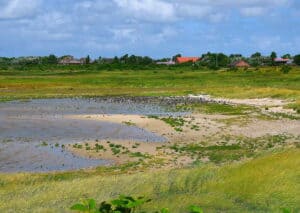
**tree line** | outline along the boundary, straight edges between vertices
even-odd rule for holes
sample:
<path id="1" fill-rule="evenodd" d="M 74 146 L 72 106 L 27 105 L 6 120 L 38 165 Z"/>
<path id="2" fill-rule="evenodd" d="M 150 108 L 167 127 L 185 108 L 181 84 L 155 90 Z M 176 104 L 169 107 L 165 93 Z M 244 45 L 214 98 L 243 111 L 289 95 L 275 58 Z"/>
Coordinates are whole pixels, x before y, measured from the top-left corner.
<path id="1" fill-rule="evenodd" d="M 253 67 L 264 66 L 272 66 L 276 65 L 275 60 L 278 56 L 277 56 L 276 52 L 272 52 L 269 56 L 265 56 L 258 52 L 254 53 L 250 57 L 246 57 L 240 54 L 233 54 L 227 55 L 223 53 L 214 53 L 208 52 L 201 55 L 199 61 L 194 63 L 189 62 L 182 64 L 172 65 L 176 67 L 191 66 L 194 68 L 205 67 L 212 69 L 217 69 L 221 68 L 228 67 L 232 64 L 237 61 L 243 60 L 248 63 Z M 89 55 L 79 60 L 83 61 L 82 65 L 89 66 L 93 66 L 99 69 L 141 69 L 165 67 L 165 65 L 157 64 L 159 62 L 175 61 L 177 57 L 181 57 L 181 54 L 177 54 L 172 57 L 168 58 L 154 59 L 150 57 L 146 56 L 139 56 L 126 54 L 120 57 L 114 56 L 116 57 L 110 58 L 100 57 L 96 59 L 92 60 Z M 26 57 L 9 58 L 7 57 L 0 57 L 0 69 L 7 69 L 12 66 L 25 69 L 28 67 L 38 66 L 42 68 L 48 66 L 57 66 L 61 65 L 60 61 L 69 56 L 58 57 L 52 54 L 48 56 Z M 300 65 L 300 54 L 293 56 L 290 54 L 285 54 L 280 58 L 289 59 L 296 65 Z"/>

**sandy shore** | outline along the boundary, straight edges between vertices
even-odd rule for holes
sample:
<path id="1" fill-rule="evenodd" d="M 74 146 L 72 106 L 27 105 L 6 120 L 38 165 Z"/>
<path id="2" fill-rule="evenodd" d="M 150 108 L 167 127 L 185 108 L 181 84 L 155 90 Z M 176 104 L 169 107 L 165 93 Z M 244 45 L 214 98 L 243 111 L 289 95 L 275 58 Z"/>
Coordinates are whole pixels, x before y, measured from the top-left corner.
<path id="1" fill-rule="evenodd" d="M 230 157 L 238 155 L 250 156 L 241 149 L 239 153 L 229 153 L 225 150 L 220 150 L 221 155 L 217 156 L 218 152 L 203 150 L 210 147 L 214 150 L 214 146 L 226 146 L 244 141 L 254 142 L 258 140 L 264 145 L 272 141 L 273 134 L 278 141 L 285 141 L 286 134 L 294 136 L 300 141 L 300 120 L 298 115 L 275 113 L 270 112 L 271 107 L 284 107 L 285 101 L 262 99 L 231 100 L 230 104 L 243 104 L 256 106 L 245 109 L 242 113 L 238 110 L 231 113 L 225 110 L 222 116 L 223 107 L 215 109 L 215 104 L 211 106 L 203 105 L 203 111 L 195 109 L 192 114 L 189 106 L 181 108 L 181 103 L 201 104 L 207 98 L 195 97 L 172 97 L 153 99 L 143 98 L 139 100 L 122 98 L 118 99 L 97 100 L 89 99 L 49 99 L 33 100 L 29 102 L 13 102 L 1 103 L 0 118 L 1 139 L 0 154 L 2 158 L 0 167 L 8 171 L 44 171 L 76 169 L 91 167 L 97 165 L 106 165 L 108 160 L 117 164 L 128 162 L 146 162 L 160 165 L 165 164 L 174 166 L 188 164 L 195 161 L 205 161 L 205 156 L 217 161 L 224 157 Z M 175 107 L 178 102 L 181 113 L 165 107 L 165 105 Z M 223 100 L 213 100 L 221 104 Z M 66 148 L 72 152 L 64 152 Z M 143 116 L 146 115 L 161 115 L 159 116 Z M 206 107 L 211 110 L 206 112 Z M 259 137 L 265 137 L 262 141 Z M 252 147 L 256 147 L 254 143 Z"/>
<path id="2" fill-rule="evenodd" d="M 109 143 L 106 141 L 84 141 L 82 150 L 71 146 L 67 148 L 76 155 L 92 158 L 113 160 L 117 164 L 135 161 L 141 159 L 148 161 L 151 159 L 160 159 L 164 164 L 173 165 L 184 165 L 192 162 L 192 159 L 185 157 L 176 155 L 169 149 L 163 148 L 173 144 L 204 143 L 208 145 L 214 144 L 223 136 L 228 135 L 250 137 L 261 137 L 267 135 L 289 134 L 294 135 L 300 135 L 300 120 L 294 120 L 285 119 L 277 120 L 268 120 L 250 119 L 243 125 L 236 123 L 229 125 L 222 121 L 226 120 L 239 118 L 239 116 L 211 115 L 201 114 L 193 114 L 182 117 L 185 121 L 185 125 L 181 127 L 182 131 L 176 131 L 175 128 L 158 118 L 151 118 L 139 115 L 125 115 L 121 114 L 113 115 L 101 115 L 69 115 L 67 119 L 107 121 L 125 125 L 133 125 L 164 137 L 167 139 L 167 143 L 142 142 L 123 140 L 114 140 Z M 108 144 L 120 145 L 122 151 L 126 150 L 128 152 L 114 154 Z M 95 147 L 96 144 L 101 144 L 106 151 L 85 150 L 85 142 L 90 147 Z M 136 153 L 140 153 L 141 157 L 135 157 Z M 138 143 L 137 147 L 134 146 Z"/>
<path id="3" fill-rule="evenodd" d="M 145 129 L 151 132 L 165 137 L 170 142 L 196 142 L 211 136 L 219 134 L 228 135 L 226 134 L 235 135 L 242 135 L 248 137 L 260 137 L 268 134 L 273 135 L 286 133 L 287 134 L 300 135 L 300 120 L 281 119 L 279 120 L 262 120 L 254 118 L 245 120 L 246 123 L 242 126 L 239 122 L 228 125 L 222 121 L 239 118 L 240 116 L 213 115 L 201 114 L 193 114 L 182 117 L 186 122 L 182 128 L 182 132 L 179 132 L 165 122 L 161 120 L 138 115 L 117 115 L 70 115 L 68 118 L 87 120 L 107 121 L 127 125 L 134 125 L 140 128 Z M 197 130 L 193 129 L 192 126 L 197 126 Z"/>
<path id="4" fill-rule="evenodd" d="M 212 115 L 194 114 L 182 117 L 185 121 L 185 125 L 181 127 L 182 131 L 177 131 L 171 126 L 162 120 L 139 115 L 123 115 L 119 114 L 115 115 L 106 115 L 71 115 L 66 118 L 74 119 L 105 121 L 117 123 L 127 125 L 133 125 L 164 137 L 170 142 L 180 142 L 185 141 L 194 142 L 198 141 L 203 137 L 214 135 L 220 133 L 226 125 L 220 122 L 217 122 L 216 119 L 224 119 L 229 118 L 229 116 L 217 115 Z M 198 130 L 192 129 L 193 125 L 198 127 Z"/>
<path id="5" fill-rule="evenodd" d="M 152 164 L 151 168 L 171 167 L 173 168 L 188 165 L 194 161 L 191 157 L 185 156 L 180 156 L 173 151 L 167 148 L 170 143 L 145 142 L 141 142 L 121 140 L 116 140 L 108 141 L 103 140 L 99 141 L 85 141 L 85 143 L 67 146 L 67 149 L 73 153 L 73 154 L 87 158 L 98 159 L 103 159 L 113 161 L 115 165 L 120 165 L 125 163 L 134 162 L 141 162 L 150 165 Z M 116 153 L 113 152 L 113 148 L 111 146 L 115 147 L 119 147 L 120 152 Z M 95 148 L 101 146 L 101 151 Z M 82 149 L 77 147 L 82 144 Z"/>
<path id="6" fill-rule="evenodd" d="M 162 146 L 162 143 L 149 143 L 132 141 L 122 140 L 102 140 L 100 141 L 86 141 L 82 143 L 83 147 L 82 149 L 76 148 L 75 149 L 76 145 L 69 145 L 68 148 L 70 150 L 75 154 L 80 156 L 84 156 L 90 158 L 101 158 L 114 161 L 116 164 L 120 164 L 124 162 L 135 161 L 138 157 L 131 156 L 127 153 L 124 152 L 136 153 L 140 152 L 144 155 L 154 156 L 158 156 L 160 153 L 155 148 Z M 110 148 L 110 144 L 116 145 L 120 145 L 121 152 L 115 155 Z M 87 144 L 91 149 L 95 149 L 96 144 L 103 146 L 103 149 L 99 150 L 98 152 L 94 150 L 86 150 Z"/>
<path id="7" fill-rule="evenodd" d="M 285 108 L 285 106 L 294 102 L 285 100 L 269 98 L 263 98 L 243 99 L 239 99 L 219 98 L 214 98 L 208 95 L 191 95 L 188 97 L 195 99 L 201 99 L 208 102 L 223 103 L 235 105 L 241 105 L 239 104 L 253 106 L 262 108 L 268 108 L 268 112 L 279 113 L 294 114 L 298 113 L 295 110 L 291 109 Z"/>

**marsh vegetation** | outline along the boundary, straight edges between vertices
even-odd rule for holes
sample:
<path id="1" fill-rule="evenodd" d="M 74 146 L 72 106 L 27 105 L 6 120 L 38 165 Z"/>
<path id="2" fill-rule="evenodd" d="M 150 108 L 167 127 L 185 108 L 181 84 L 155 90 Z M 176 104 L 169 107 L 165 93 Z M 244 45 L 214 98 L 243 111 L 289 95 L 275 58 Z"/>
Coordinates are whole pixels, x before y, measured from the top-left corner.
<path id="1" fill-rule="evenodd" d="M 82 199 L 84 203 L 78 203 L 77 207 L 95 206 L 95 201 L 86 199 L 93 198 L 97 201 L 113 201 L 121 194 L 132 195 L 131 200 L 144 203 L 135 209 L 138 212 L 160 211 L 167 212 L 166 207 L 172 212 L 187 212 L 190 206 L 200 207 L 205 212 L 280 212 L 283 207 L 292 212 L 300 212 L 300 187 L 299 183 L 300 153 L 299 114 L 300 82 L 300 71 L 297 66 L 288 71 L 268 67 L 264 68 L 232 71 L 225 70 L 213 71 L 207 69 L 185 70 L 180 67 L 162 70 L 102 70 L 86 68 L 88 70 L 32 70 L 0 70 L 0 116 L 2 128 L 0 146 L 0 163 L 17 154 L 24 151 L 35 156 L 34 164 L 25 160 L 19 161 L 35 168 L 31 171 L 44 171 L 44 173 L 0 173 L 0 212 L 70 212 L 69 208 Z M 265 104 L 226 103 L 217 101 L 205 103 L 172 100 L 167 96 L 195 94 L 211 94 L 216 97 L 241 99 L 248 98 L 267 98 Z M 77 168 L 64 163 L 63 171 L 57 171 L 56 167 L 40 168 L 41 159 L 51 159 L 49 153 L 58 153 L 54 159 L 61 163 L 59 156 L 67 156 L 70 162 L 76 162 Z M 274 98 L 281 99 L 285 103 L 281 105 L 266 103 Z M 151 197 L 151 202 L 142 202 L 137 196 Z M 99 161 L 105 159 L 110 163 L 102 167 Z M 39 98 L 54 98 L 83 97 L 72 99 L 41 99 Z M 81 164 L 73 160 L 78 158 L 87 160 Z M 12 164 L 3 164 L 1 168 L 11 168 Z M 97 96 L 119 95 L 112 100 L 108 97 Z M 40 150 L 41 155 L 31 150 Z M 14 171 L 25 171 L 18 167 Z M 119 201 L 128 198 L 118 197 Z M 162 101 L 162 95 L 168 101 Z"/>

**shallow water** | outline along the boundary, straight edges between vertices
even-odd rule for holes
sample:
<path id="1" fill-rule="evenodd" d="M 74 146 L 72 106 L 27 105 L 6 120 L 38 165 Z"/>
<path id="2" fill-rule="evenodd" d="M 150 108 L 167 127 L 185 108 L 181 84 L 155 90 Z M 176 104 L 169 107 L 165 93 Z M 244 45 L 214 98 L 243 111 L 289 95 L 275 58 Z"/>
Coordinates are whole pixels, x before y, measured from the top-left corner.
<path id="1" fill-rule="evenodd" d="M 182 114 L 156 101 L 142 101 L 122 99 L 77 99 L 46 99 L 27 101 L 16 101 L 0 103 L 0 172 L 19 172 L 23 171 L 36 172 L 40 172 L 62 170 L 71 170 L 110 164 L 111 162 L 104 160 L 98 160 L 88 159 L 76 156 L 68 152 L 63 148 L 64 144 L 81 142 L 87 140 L 102 140 L 123 139 L 150 142 L 164 142 L 165 138 L 154 134 L 138 127 L 92 120 L 82 120 L 70 119 L 65 115 L 94 114 L 132 114 L 147 115 L 151 114 L 160 115 L 178 115 Z"/>

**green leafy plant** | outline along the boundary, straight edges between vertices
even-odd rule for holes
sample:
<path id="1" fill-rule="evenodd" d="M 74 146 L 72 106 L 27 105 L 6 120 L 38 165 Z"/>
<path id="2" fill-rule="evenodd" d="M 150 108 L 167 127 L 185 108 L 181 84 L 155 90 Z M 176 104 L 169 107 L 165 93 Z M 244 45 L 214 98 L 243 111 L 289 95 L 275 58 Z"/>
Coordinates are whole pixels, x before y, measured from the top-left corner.
<path id="1" fill-rule="evenodd" d="M 140 152 L 133 152 L 132 154 L 131 152 L 129 156 L 132 157 L 146 158 L 150 158 L 151 157 L 147 154 L 144 154 Z"/>
<path id="2" fill-rule="evenodd" d="M 192 205 L 191 207 L 190 205 L 189 211 L 190 209 L 190 213 L 203 213 L 203 210 L 198 206 Z"/>
<path id="3" fill-rule="evenodd" d="M 48 146 L 48 143 L 45 141 L 44 140 L 41 144 L 41 146 Z"/>
<path id="4" fill-rule="evenodd" d="M 84 200 L 80 203 L 78 203 L 72 206 L 70 209 L 76 211 L 81 212 L 98 213 L 99 211 L 96 206 L 96 201 L 93 199 L 86 199 L 88 200 Z"/>
<path id="5" fill-rule="evenodd" d="M 122 123 L 128 126 L 136 126 L 136 124 L 130 121 L 126 121 L 122 122 Z"/>
<path id="6" fill-rule="evenodd" d="M 282 213 L 292 213 L 292 210 L 287 208 L 282 208 L 281 207 Z"/>
<path id="7" fill-rule="evenodd" d="M 144 204 L 145 203 L 150 201 L 150 200 L 143 198 L 145 197 L 140 197 L 136 198 L 136 199 L 130 196 L 128 196 L 120 195 L 118 199 L 112 200 L 111 203 L 113 205 L 115 212 L 126 213 L 130 213 L 135 212 L 136 208 Z"/>
<path id="8" fill-rule="evenodd" d="M 160 213 L 170 213 L 169 209 L 168 208 L 165 208 L 161 209 Z"/>
<path id="9" fill-rule="evenodd" d="M 99 207 L 97 207 L 97 205 L 94 199 L 89 199 L 85 200 L 80 203 L 73 205 L 70 209 L 74 211 L 82 212 L 97 213 L 134 213 L 136 209 L 145 203 L 151 201 L 148 199 L 143 198 L 145 197 L 132 198 L 134 197 L 128 196 L 120 195 L 118 199 L 112 200 L 111 202 L 107 202 L 105 201 L 101 203 Z"/>

